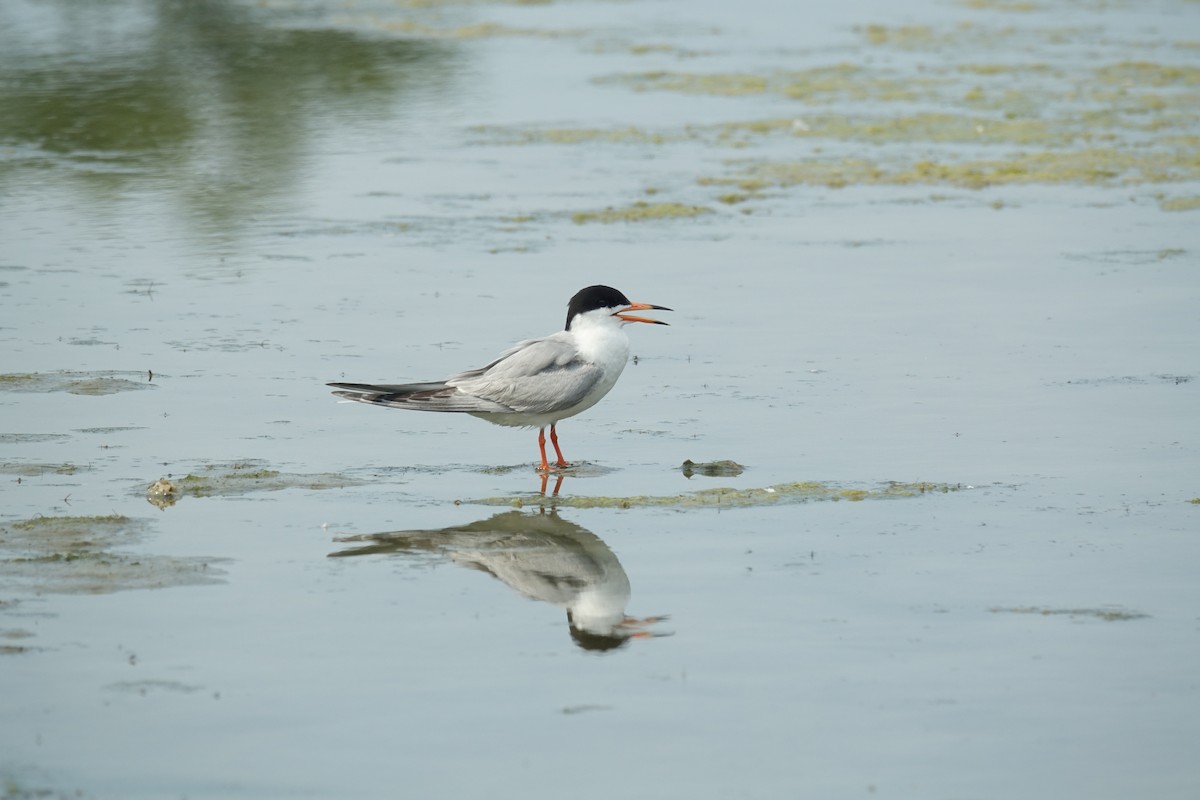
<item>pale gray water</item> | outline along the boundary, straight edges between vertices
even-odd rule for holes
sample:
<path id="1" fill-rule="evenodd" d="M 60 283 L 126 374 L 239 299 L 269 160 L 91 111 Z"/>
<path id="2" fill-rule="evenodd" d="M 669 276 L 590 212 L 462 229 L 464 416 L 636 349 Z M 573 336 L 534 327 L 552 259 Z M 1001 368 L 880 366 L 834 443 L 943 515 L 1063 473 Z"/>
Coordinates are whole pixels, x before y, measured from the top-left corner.
<path id="1" fill-rule="evenodd" d="M 1200 508 L 1200 287 L 1197 233 L 1200 16 L 1189 2 L 781 3 L 129 3 L 5 3 L 0 17 L 0 591 L 0 778 L 9 797 L 599 797 L 1188 798 L 1197 795 Z M 481 364 L 514 341 L 558 328 L 571 293 L 597 281 L 673 309 L 670 326 L 631 329 L 636 359 L 609 398 L 560 430 L 567 457 L 584 462 L 551 499 L 539 499 L 535 434 L 463 419 L 334 404 L 323 382 L 427 380 Z M 668 615 L 614 650 L 571 634 L 564 607 L 577 599 L 638 618 Z M 191 493 L 161 510 L 145 501 L 149 484 L 192 474 Z M 684 459 L 743 463 L 738 477 L 682 477 Z M 849 499 L 893 482 L 936 484 L 926 494 Z M 717 508 L 686 493 L 718 487 L 747 491 Z"/>

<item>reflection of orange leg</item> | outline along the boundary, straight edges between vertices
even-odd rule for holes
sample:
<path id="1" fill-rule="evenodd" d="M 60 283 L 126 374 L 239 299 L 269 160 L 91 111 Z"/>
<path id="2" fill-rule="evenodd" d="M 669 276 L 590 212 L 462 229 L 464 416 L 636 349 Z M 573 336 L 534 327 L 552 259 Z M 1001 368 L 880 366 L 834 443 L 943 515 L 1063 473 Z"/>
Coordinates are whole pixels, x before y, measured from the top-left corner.
<path id="1" fill-rule="evenodd" d="M 539 470 L 543 472 L 549 472 L 549 467 L 545 447 L 546 438 L 545 437 L 545 429 L 541 428 L 539 431 L 538 441 L 541 459 Z M 552 428 L 552 437 L 554 437 L 553 426 Z M 555 441 L 555 447 L 557 450 L 557 444 Z M 543 492 L 544 494 L 544 485 Z"/>
<path id="2" fill-rule="evenodd" d="M 550 470 L 546 469 L 538 470 L 541 475 L 541 487 L 539 491 L 544 498 L 546 494 L 546 486 L 550 481 Z M 560 472 L 554 481 L 554 491 L 551 495 L 552 498 L 557 498 L 559 489 L 563 487 L 563 480 L 566 476 Z"/>
<path id="3" fill-rule="evenodd" d="M 567 467 L 571 465 L 566 461 L 560 449 L 556 432 L 556 423 L 552 423 L 550 427 L 550 439 L 557 456 L 557 460 L 556 465 L 559 467 Z"/>

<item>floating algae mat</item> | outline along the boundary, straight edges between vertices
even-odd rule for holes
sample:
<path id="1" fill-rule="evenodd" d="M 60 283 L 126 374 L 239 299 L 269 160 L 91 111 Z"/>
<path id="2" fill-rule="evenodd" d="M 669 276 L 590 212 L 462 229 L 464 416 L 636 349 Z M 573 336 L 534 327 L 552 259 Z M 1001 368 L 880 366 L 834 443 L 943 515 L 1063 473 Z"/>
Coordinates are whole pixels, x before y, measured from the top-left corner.
<path id="1" fill-rule="evenodd" d="M 44 463 L 40 462 L 26 463 L 7 463 L 0 463 L 0 474 L 13 475 L 20 477 L 35 477 L 48 474 L 67 475 L 72 475 L 79 471 L 90 469 L 89 467 L 66 463 Z"/>
<path id="2" fill-rule="evenodd" d="M 681 473 L 688 478 L 698 475 L 709 477 L 736 477 L 744 471 L 744 467 L 736 462 L 728 459 L 697 463 L 688 459 L 681 464 Z"/>
<path id="3" fill-rule="evenodd" d="M 697 184 L 718 190 L 711 199 L 729 205 L 762 199 L 765 194 L 807 186 L 951 186 L 970 189 L 1027 184 L 1096 186 L 1107 188 L 1191 183 L 1200 176 L 1195 129 L 1200 120 L 1200 67 L 1181 62 L 1151 40 L 1134 43 L 1097 42 L 1096 28 L 1058 28 L 1030 12 L 1001 25 L 981 19 L 940 26 L 864 24 L 853 30 L 876 58 L 857 58 L 791 68 L 787 60 L 755 70 L 677 70 L 626 71 L 593 78 L 596 84 L 633 91 L 709 97 L 729 107 L 724 121 L 686 121 L 660 130 L 618 122 L 610 127 L 476 127 L 485 143 L 514 145 L 633 146 L 666 150 L 683 144 L 736 149 L 741 156 L 716 174 L 709 165 L 693 177 Z M 576 223 L 646 221 L 699 213 L 707 206 L 660 203 L 653 208 L 636 205 L 576 213 Z M 746 98 L 771 97 L 781 114 L 771 119 L 739 119 Z M 1191 212 L 1200 207 L 1200 199 L 1191 192 L 1157 199 L 1163 211 Z M 1045 4 L 972 1 L 964 5 L 973 10 L 1035 11 Z M 1099 47 L 1091 57 L 1080 61 L 1063 57 L 1063 45 Z M 781 147 L 781 137 L 811 141 L 809 145 Z M 929 57 L 915 60 L 906 54 L 917 52 Z"/>
<path id="4" fill-rule="evenodd" d="M 126 590 L 215 583 L 220 581 L 222 574 L 210 558 L 176 558 L 151 554 L 122 552 L 120 548 L 139 543 L 148 527 L 145 521 L 113 514 L 98 516 L 41 516 L 0 525 L 0 583 L 10 587 L 23 587 L 38 592 L 100 594 Z"/>
<path id="5" fill-rule="evenodd" d="M 43 433 L 45 434 L 31 433 L 0 433 L 0 445 L 5 444 L 17 444 L 40 443 L 64 440 L 70 438 L 67 434 Z"/>
<path id="6" fill-rule="evenodd" d="M 554 497 L 549 501 L 557 507 L 590 508 L 623 508 L 668 507 L 683 509 L 708 507 L 717 508 L 735 508 L 821 501 L 857 501 L 921 496 L 933 493 L 947 493 L 971 488 L 963 484 L 890 482 L 874 489 L 850 488 L 818 482 L 795 482 L 775 485 L 763 488 L 716 488 L 673 495 L 657 496 L 645 495 L 621 497 L 597 497 L 575 496 Z M 496 506 L 507 505 L 520 507 L 527 502 L 547 502 L 545 497 L 536 495 L 529 497 L 494 497 L 465 501 L 472 504 Z"/>
<path id="7" fill-rule="evenodd" d="M 231 496 L 263 491 L 277 491 L 290 488 L 313 489 L 332 489 L 358 485 L 364 482 L 339 473 L 315 473 L 309 474 L 289 473 L 246 465 L 235 465 L 231 468 L 223 470 L 215 468 L 202 474 L 189 474 L 179 478 L 172 478 L 158 481 L 149 488 L 148 494 L 158 498 L 189 496 L 198 497 Z"/>
<path id="8" fill-rule="evenodd" d="M 643 201 L 637 201 L 630 206 L 617 208 L 611 207 L 595 211 L 582 211 L 572 214 L 572 220 L 577 224 L 599 223 L 608 224 L 686 218 L 712 213 L 712 209 L 702 206 L 689 205 L 673 202 L 651 203 Z"/>
<path id="9" fill-rule="evenodd" d="M 1044 616 L 1065 616 L 1073 619 L 1080 618 L 1090 618 L 1102 620 L 1107 622 L 1126 621 L 1148 618 L 1147 614 L 1140 612 L 1117 607 L 1085 608 L 1051 608 L 1032 606 L 1004 608 L 996 607 L 988 610 L 994 613 L 1026 614 Z"/>
<path id="10" fill-rule="evenodd" d="M 63 391 L 71 394 L 96 396 L 114 394 L 122 392 L 157 388 L 151 381 L 151 372 L 135 371 L 58 371 L 43 373 L 21 373 L 0 375 L 0 391 L 21 392 L 54 392 Z"/>

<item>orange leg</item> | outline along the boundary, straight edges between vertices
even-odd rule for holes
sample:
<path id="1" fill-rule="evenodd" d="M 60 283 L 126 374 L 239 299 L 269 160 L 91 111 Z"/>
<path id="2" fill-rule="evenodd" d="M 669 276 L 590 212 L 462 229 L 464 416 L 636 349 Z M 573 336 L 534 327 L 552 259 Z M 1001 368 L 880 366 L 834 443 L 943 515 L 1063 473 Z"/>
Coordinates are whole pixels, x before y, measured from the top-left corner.
<path id="1" fill-rule="evenodd" d="M 552 423 L 550 427 L 550 439 L 557 456 L 557 460 L 556 465 L 559 467 L 567 467 L 571 465 L 566 461 L 560 449 L 556 432 L 556 423 Z"/>
<path id="2" fill-rule="evenodd" d="M 541 459 L 541 463 L 538 469 L 543 472 L 548 472 L 550 468 L 547 459 L 545 447 L 546 438 L 545 437 L 545 429 L 541 428 L 539 431 L 538 441 Z M 552 438 L 553 436 L 553 429 L 552 427 Z M 557 449 L 557 445 L 555 442 L 555 446 Z"/>

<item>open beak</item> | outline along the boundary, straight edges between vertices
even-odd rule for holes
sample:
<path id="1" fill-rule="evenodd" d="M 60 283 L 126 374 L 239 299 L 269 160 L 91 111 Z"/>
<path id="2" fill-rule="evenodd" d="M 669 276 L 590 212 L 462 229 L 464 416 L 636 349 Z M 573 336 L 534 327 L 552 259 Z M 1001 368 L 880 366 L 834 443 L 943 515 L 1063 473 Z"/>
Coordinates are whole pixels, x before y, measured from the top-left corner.
<path id="1" fill-rule="evenodd" d="M 612 315 L 626 322 L 639 322 L 653 324 L 667 325 L 668 323 L 658 320 L 629 314 L 630 311 L 643 310 L 662 310 L 669 311 L 673 310 L 662 306 L 643 303 L 633 303 Z"/>

